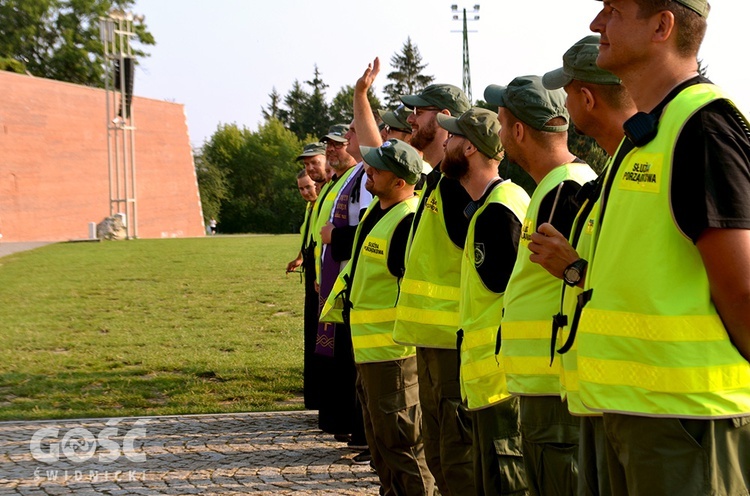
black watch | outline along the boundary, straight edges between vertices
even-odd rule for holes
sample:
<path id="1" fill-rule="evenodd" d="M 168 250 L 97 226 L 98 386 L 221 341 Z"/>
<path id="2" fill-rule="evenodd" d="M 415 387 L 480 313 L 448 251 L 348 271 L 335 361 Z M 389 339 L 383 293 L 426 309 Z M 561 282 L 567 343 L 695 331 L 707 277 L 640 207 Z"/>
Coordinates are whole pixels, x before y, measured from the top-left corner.
<path id="1" fill-rule="evenodd" d="M 586 268 L 588 263 L 585 259 L 580 258 L 565 268 L 563 274 L 563 278 L 566 284 L 572 287 L 577 286 L 583 278 L 583 274 Z"/>

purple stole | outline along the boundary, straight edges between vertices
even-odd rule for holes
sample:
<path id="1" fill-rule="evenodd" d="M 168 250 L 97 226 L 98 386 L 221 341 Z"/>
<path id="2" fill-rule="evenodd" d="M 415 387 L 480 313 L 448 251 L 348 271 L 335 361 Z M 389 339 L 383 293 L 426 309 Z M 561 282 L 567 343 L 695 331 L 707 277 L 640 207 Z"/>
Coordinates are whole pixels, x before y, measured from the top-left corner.
<path id="1" fill-rule="evenodd" d="M 321 279 L 319 291 L 319 315 L 331 291 L 341 269 L 341 263 L 334 260 L 332 256 L 330 245 L 323 250 L 321 269 Z M 349 216 L 348 205 L 354 186 L 360 184 L 358 177 L 364 172 L 363 168 L 351 175 L 349 181 L 341 190 L 334 206 L 332 224 L 337 228 L 349 226 Z M 315 353 L 322 356 L 333 357 L 334 351 L 335 323 L 319 323 L 316 341 Z"/>

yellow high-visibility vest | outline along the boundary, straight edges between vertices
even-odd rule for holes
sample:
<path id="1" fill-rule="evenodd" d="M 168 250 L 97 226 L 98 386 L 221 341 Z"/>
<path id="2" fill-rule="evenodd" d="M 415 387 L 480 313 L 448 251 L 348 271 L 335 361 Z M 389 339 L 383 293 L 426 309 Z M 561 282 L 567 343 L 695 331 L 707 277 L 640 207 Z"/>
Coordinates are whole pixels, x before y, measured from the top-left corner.
<path id="1" fill-rule="evenodd" d="M 395 342 L 406 345 L 456 350 L 456 333 L 459 324 L 460 276 L 462 250 L 451 241 L 445 223 L 439 182 L 436 187 L 424 201 L 424 209 L 416 231 L 408 247 L 405 275 L 402 279 L 393 336 Z"/>
<path id="2" fill-rule="evenodd" d="M 511 393 L 523 395 L 560 395 L 560 360 L 555 360 L 550 364 L 551 316 L 559 311 L 560 299 L 560 282 L 541 266 L 528 260 L 531 253 L 528 247 L 531 235 L 536 229 L 539 209 L 543 198 L 565 181 L 570 180 L 582 184 L 595 178 L 596 174 L 588 165 L 580 163 L 568 163 L 553 169 L 539 183 L 531 198 L 524 222 L 516 260 L 504 298 L 505 307 L 502 323 L 502 341 L 501 354 L 505 368 L 508 388 Z"/>
<path id="3" fill-rule="evenodd" d="M 630 152 L 614 174 L 612 188 L 606 201 L 604 218 L 597 221 L 598 236 L 594 253 L 587 270 L 586 287 L 593 290 L 591 299 L 583 311 L 578 332 L 578 367 L 581 398 L 585 406 L 593 410 L 670 417 L 717 418 L 750 414 L 750 365 L 734 347 L 711 299 L 709 282 L 699 251 L 690 239 L 680 231 L 673 218 L 670 199 L 670 181 L 673 165 L 673 151 L 681 129 L 694 113 L 712 101 L 726 98 L 719 88 L 709 84 L 698 84 L 686 88 L 666 106 L 659 123 L 658 134 L 651 142 Z"/>
<path id="4" fill-rule="evenodd" d="M 475 247 L 475 225 L 477 220 L 491 203 L 499 203 L 505 206 L 515 214 L 520 223 L 524 217 L 529 203 L 529 197 L 525 190 L 508 179 L 495 186 L 471 219 L 463 252 L 461 274 L 460 326 L 463 333 L 460 352 L 461 359 L 460 376 L 462 396 L 470 410 L 485 408 L 510 397 L 506 384 L 504 369 L 495 355 L 495 348 L 498 327 L 502 317 L 503 293 L 495 293 L 486 287 L 477 271 L 477 255 Z M 494 254 L 484 254 L 490 257 Z"/>

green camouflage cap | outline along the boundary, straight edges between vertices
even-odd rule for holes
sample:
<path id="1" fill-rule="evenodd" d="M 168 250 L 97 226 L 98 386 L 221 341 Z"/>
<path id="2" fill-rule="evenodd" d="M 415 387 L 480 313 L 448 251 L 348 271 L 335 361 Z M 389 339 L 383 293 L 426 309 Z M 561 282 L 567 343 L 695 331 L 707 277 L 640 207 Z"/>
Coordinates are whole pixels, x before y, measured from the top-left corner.
<path id="1" fill-rule="evenodd" d="M 441 114 L 437 114 L 437 124 L 452 134 L 462 136 L 468 139 L 478 150 L 491 159 L 499 159 L 499 155 L 503 149 L 499 136 L 500 126 L 497 114 L 489 110 L 477 107 L 474 107 L 457 118 Z"/>
<path id="2" fill-rule="evenodd" d="M 348 141 L 345 136 L 348 131 L 350 126 L 347 124 L 335 124 L 329 128 L 328 134 L 320 138 L 320 141 L 325 143 L 326 141 L 331 140 L 339 142 L 344 143 Z"/>
<path id="3" fill-rule="evenodd" d="M 407 121 L 408 116 L 414 111 L 406 107 L 406 106 L 402 104 L 393 110 L 389 110 L 381 109 L 377 111 L 384 123 L 393 129 L 411 133 L 412 129 L 411 125 Z"/>
<path id="4" fill-rule="evenodd" d="M 432 84 L 424 88 L 418 95 L 403 95 L 400 98 L 404 105 L 410 108 L 421 107 L 436 107 L 442 110 L 449 110 L 452 116 L 459 116 L 471 108 L 470 102 L 462 90 L 455 86 L 448 84 Z"/>
<path id="5" fill-rule="evenodd" d="M 484 98 L 490 104 L 506 108 L 517 118 L 526 124 L 537 130 L 551 132 L 563 132 L 568 129 L 569 115 L 565 106 L 566 94 L 562 89 L 552 90 L 545 89 L 539 76 L 521 76 L 512 80 L 508 86 L 490 85 L 484 90 Z M 565 125 L 555 126 L 550 126 L 546 123 L 555 117 L 563 117 L 566 121 Z"/>
<path id="6" fill-rule="evenodd" d="M 416 149 L 405 142 L 397 139 L 386 140 L 380 147 L 374 147 L 360 146 L 360 150 L 364 161 L 368 166 L 381 170 L 385 170 L 390 171 L 398 177 L 403 179 L 409 184 L 413 185 L 417 183 L 421 175 L 423 164 L 422 159 Z"/>
<path id="7" fill-rule="evenodd" d="M 701 16 L 707 18 L 710 10 L 710 6 L 707 0 L 673 0 L 692 10 Z"/>
<path id="8" fill-rule="evenodd" d="M 563 67 L 547 73 L 541 78 L 545 89 L 552 90 L 563 88 L 572 81 L 576 80 L 586 83 L 605 85 L 621 85 L 621 80 L 609 71 L 599 68 L 596 62 L 599 52 L 600 35 L 589 35 L 574 44 L 563 56 Z"/>
<path id="9" fill-rule="evenodd" d="M 304 146 L 302 153 L 296 158 L 297 161 L 301 160 L 306 157 L 310 157 L 320 155 L 325 155 L 326 151 L 326 145 L 321 142 L 314 142 L 308 144 Z"/>

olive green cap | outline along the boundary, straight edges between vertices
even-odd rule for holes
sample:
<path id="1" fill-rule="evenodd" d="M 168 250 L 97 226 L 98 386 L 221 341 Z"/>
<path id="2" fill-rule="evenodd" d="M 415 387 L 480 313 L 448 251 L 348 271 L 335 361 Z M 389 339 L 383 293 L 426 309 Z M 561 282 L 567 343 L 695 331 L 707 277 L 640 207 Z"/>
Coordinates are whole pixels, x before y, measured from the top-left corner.
<path id="1" fill-rule="evenodd" d="M 437 115 L 437 124 L 452 134 L 462 136 L 468 139 L 478 150 L 491 159 L 499 159 L 499 155 L 503 149 L 499 136 L 500 126 L 497 114 L 484 108 L 474 107 L 457 118 L 441 114 Z"/>
<path id="2" fill-rule="evenodd" d="M 374 147 L 360 146 L 360 150 L 364 161 L 368 166 L 381 170 L 386 170 L 392 172 L 398 177 L 405 180 L 409 184 L 413 185 L 417 183 L 421 175 L 423 166 L 422 159 L 416 149 L 405 142 L 397 139 L 386 140 L 380 147 Z"/>
<path id="3" fill-rule="evenodd" d="M 413 113 L 413 110 L 406 107 L 406 106 L 402 104 L 393 110 L 389 110 L 381 109 L 377 111 L 384 123 L 393 129 L 403 131 L 409 133 L 413 130 L 407 120 L 408 116 Z"/>
<path id="4" fill-rule="evenodd" d="M 404 105 L 410 108 L 421 107 L 436 107 L 442 110 L 449 110 L 452 116 L 458 116 L 465 112 L 471 108 L 471 104 L 463 91 L 458 87 L 448 84 L 431 84 L 423 89 L 420 94 L 412 95 L 403 95 L 400 98 Z"/>
<path id="5" fill-rule="evenodd" d="M 568 129 L 569 121 L 569 115 L 565 106 L 566 94 L 562 89 L 552 90 L 545 89 L 539 76 L 521 76 L 512 80 L 507 86 L 493 85 L 488 86 L 484 92 L 484 98 L 490 104 L 506 108 L 517 118 L 526 124 L 537 130 L 551 132 L 563 132 Z M 566 121 L 566 125 L 550 126 L 546 123 L 555 117 L 563 117 Z"/>
<path id="6" fill-rule="evenodd" d="M 301 160 L 306 157 L 310 157 L 320 155 L 325 155 L 326 151 L 326 145 L 321 142 L 314 142 L 308 144 L 304 146 L 302 153 L 296 158 L 297 161 Z"/>
<path id="7" fill-rule="evenodd" d="M 320 139 L 321 142 L 325 142 L 331 140 L 344 143 L 348 141 L 345 136 L 348 131 L 350 126 L 347 124 L 335 124 L 329 128 L 328 134 L 327 134 Z"/>
<path id="8" fill-rule="evenodd" d="M 707 18 L 710 10 L 710 6 L 707 0 L 673 0 L 688 8 L 692 10 L 701 16 Z"/>
<path id="9" fill-rule="evenodd" d="M 605 85 L 620 85 L 622 80 L 610 72 L 600 68 L 596 63 L 599 52 L 600 35 L 589 35 L 579 41 L 566 51 L 563 57 L 563 67 L 547 73 L 541 78 L 545 89 L 552 90 L 563 88 L 575 79 L 585 83 Z"/>

